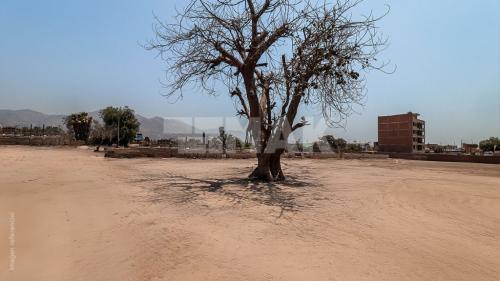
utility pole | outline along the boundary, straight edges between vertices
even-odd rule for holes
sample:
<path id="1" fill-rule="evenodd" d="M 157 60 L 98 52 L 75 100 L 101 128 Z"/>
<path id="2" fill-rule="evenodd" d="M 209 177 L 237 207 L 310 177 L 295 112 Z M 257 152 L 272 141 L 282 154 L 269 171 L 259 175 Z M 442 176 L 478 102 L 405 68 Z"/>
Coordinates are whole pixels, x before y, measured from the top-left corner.
<path id="1" fill-rule="evenodd" d="M 120 137 L 120 117 L 121 117 L 119 114 L 118 121 L 118 130 L 117 139 L 118 137 L 117 141 L 117 145 L 119 148 L 120 144 L 119 145 Z"/>

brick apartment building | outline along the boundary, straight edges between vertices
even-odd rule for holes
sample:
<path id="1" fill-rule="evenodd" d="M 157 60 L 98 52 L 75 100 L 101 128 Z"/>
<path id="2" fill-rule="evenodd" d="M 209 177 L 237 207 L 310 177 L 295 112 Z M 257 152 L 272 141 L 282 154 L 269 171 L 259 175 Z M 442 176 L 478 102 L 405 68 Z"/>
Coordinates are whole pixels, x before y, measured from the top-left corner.
<path id="1" fill-rule="evenodd" d="M 418 118 L 419 114 L 410 112 L 404 114 L 385 116 L 378 116 L 378 147 L 380 152 L 402 152 L 406 153 L 421 152 L 425 152 L 425 121 Z"/>

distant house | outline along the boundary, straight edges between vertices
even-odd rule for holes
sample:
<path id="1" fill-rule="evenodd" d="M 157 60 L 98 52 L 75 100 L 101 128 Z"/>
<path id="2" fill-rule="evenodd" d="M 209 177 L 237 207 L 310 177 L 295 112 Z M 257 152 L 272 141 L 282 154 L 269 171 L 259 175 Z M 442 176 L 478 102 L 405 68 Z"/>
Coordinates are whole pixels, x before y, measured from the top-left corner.
<path id="1" fill-rule="evenodd" d="M 462 151 L 458 148 L 458 146 L 457 145 L 444 145 L 443 147 L 443 151 L 447 153 L 458 153 Z"/>
<path id="2" fill-rule="evenodd" d="M 439 145 L 437 144 L 431 144 L 429 143 L 425 145 L 425 151 L 428 152 L 432 151 L 435 152 L 438 150 L 439 150 Z"/>
<path id="3" fill-rule="evenodd" d="M 471 144 L 463 143 L 462 146 L 463 151 L 467 154 L 471 154 L 475 153 L 479 151 L 479 145 L 477 144 Z"/>

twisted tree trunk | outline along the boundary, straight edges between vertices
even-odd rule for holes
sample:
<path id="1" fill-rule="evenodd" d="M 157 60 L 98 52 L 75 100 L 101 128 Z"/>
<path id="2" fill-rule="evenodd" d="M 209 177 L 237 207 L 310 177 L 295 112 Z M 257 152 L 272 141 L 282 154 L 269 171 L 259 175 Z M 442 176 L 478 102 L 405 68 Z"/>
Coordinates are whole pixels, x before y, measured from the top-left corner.
<path id="1" fill-rule="evenodd" d="M 257 155 L 257 159 L 258 161 L 257 166 L 249 176 L 249 178 L 254 179 L 256 179 L 266 181 L 271 181 L 274 179 L 273 178 L 270 171 L 270 164 L 271 154 L 259 153 Z"/>
<path id="2" fill-rule="evenodd" d="M 281 165 L 281 157 L 284 150 L 280 150 L 282 151 L 277 151 L 271 156 L 270 163 L 270 168 L 271 174 L 273 177 L 275 181 L 281 181 L 285 180 L 285 178 Z"/>
<path id="3" fill-rule="evenodd" d="M 267 181 L 279 181 L 286 180 L 281 166 L 281 157 L 285 149 L 280 149 L 273 153 L 267 153 L 257 154 L 258 161 L 257 166 L 254 170 L 249 176 L 251 179 L 255 179 Z"/>

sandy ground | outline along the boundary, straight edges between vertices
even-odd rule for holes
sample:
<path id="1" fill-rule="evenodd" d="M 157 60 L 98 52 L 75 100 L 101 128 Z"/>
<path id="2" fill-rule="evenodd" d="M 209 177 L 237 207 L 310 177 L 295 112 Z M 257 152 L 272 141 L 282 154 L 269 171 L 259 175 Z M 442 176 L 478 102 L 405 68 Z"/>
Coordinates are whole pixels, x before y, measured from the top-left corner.
<path id="1" fill-rule="evenodd" d="M 500 280 L 500 166 L 479 164 L 425 162 L 394 160 L 286 160 L 285 165 L 286 173 L 292 177 L 284 184 L 254 184 L 244 180 L 254 164 L 252 160 L 123 159 L 108 159 L 87 150 L 56 148 L 3 147 L 0 152 L 0 280 L 318 280 Z"/>

